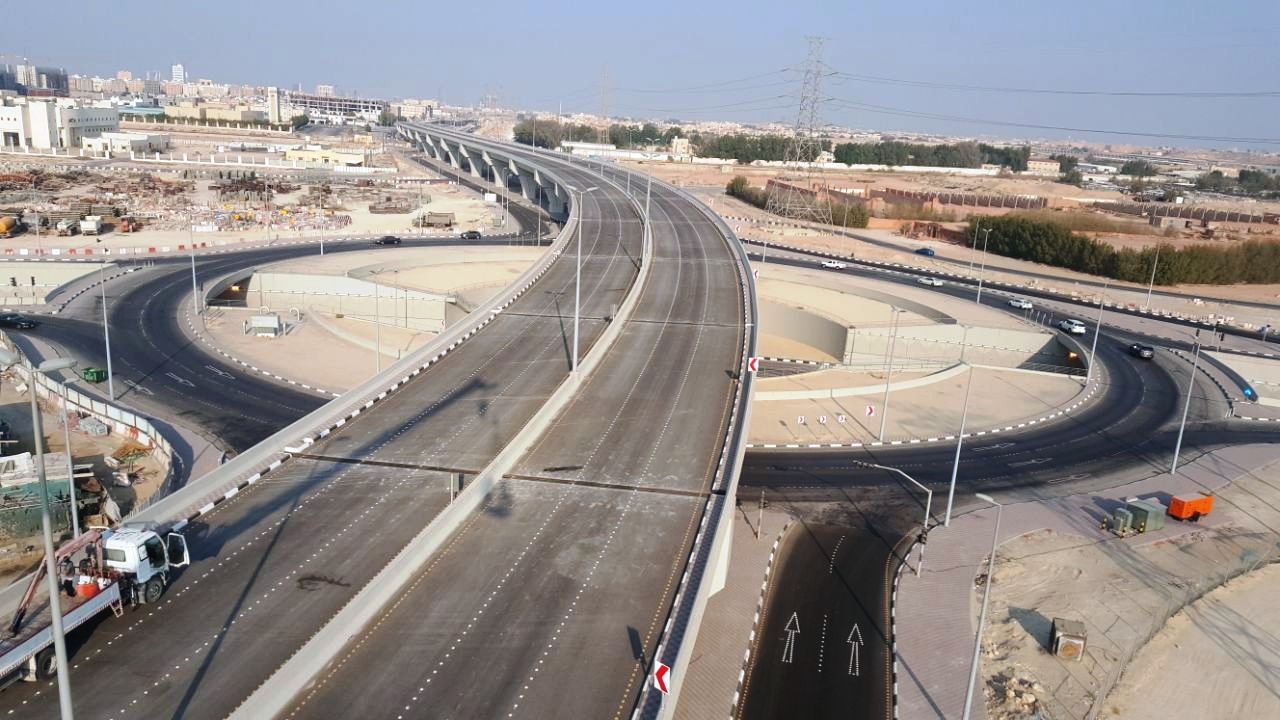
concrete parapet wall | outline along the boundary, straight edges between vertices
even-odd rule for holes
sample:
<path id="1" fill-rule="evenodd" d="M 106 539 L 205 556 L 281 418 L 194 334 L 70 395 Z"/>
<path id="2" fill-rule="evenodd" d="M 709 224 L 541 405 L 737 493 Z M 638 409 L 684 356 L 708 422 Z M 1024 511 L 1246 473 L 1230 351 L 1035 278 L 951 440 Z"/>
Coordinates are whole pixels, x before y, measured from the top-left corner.
<path id="1" fill-rule="evenodd" d="M 312 308 L 369 319 L 381 318 L 384 323 L 425 331 L 438 332 L 444 329 L 447 315 L 446 306 L 451 298 L 436 294 L 385 286 L 360 279 L 341 276 L 259 272 L 249 279 L 246 296 L 249 307 L 266 306 L 277 312 L 285 312 L 290 308 Z"/>
<path id="2" fill-rule="evenodd" d="M 761 331 L 773 335 L 777 335 L 815 348 L 833 358 L 844 357 L 848 328 L 843 324 L 811 312 L 766 299 L 760 299 L 759 304 L 759 312 Z"/>
<path id="3" fill-rule="evenodd" d="M 915 360 L 937 360 L 960 361 L 963 352 L 964 359 L 982 360 L 991 364 L 1015 366 L 1025 362 L 1064 363 L 1066 353 L 1054 335 L 1037 331 L 979 327 L 964 328 L 958 325 L 899 326 L 894 344 L 894 357 Z M 883 357 L 888 351 L 893 330 L 886 327 L 850 329 L 844 357 L 850 365 L 861 359 Z"/>

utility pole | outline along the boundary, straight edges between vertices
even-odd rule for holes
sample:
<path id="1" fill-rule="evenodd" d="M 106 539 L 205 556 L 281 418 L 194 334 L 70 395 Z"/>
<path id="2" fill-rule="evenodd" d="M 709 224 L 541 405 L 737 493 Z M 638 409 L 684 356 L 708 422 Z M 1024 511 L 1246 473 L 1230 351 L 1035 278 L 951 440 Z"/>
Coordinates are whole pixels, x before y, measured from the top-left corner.
<path id="1" fill-rule="evenodd" d="M 381 369 L 381 332 L 380 309 L 379 303 L 380 297 L 380 286 L 377 281 L 377 275 L 374 276 L 375 292 L 375 316 L 376 338 L 375 356 L 376 358 L 376 373 L 380 373 Z"/>
<path id="2" fill-rule="evenodd" d="M 948 494 L 946 510 L 943 525 L 948 527 L 952 511 L 954 494 L 958 475 L 958 468 L 967 419 L 967 412 L 973 384 L 973 366 L 969 365 L 968 380 L 963 403 L 962 416 L 959 431 L 957 435 L 957 441 Z"/>
<path id="3" fill-rule="evenodd" d="M 892 307 L 893 316 L 885 380 L 885 387 L 882 412 L 882 417 L 878 440 L 883 443 L 889 408 L 891 380 L 894 353 L 896 344 L 896 337 L 898 326 L 898 319 L 900 312 L 898 308 Z"/>
<path id="4" fill-rule="evenodd" d="M 981 219 L 975 221 L 972 250 L 968 270 L 968 275 L 971 279 L 973 276 L 973 268 L 977 253 L 977 240 L 980 229 Z"/>

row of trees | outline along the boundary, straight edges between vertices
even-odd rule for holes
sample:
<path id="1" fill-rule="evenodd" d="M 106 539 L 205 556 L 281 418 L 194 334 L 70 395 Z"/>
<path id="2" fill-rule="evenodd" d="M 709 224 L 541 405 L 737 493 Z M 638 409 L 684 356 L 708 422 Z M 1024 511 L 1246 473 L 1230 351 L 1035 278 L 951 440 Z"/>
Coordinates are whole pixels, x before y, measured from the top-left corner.
<path id="1" fill-rule="evenodd" d="M 1264 172 L 1244 169 L 1240 171 L 1238 178 L 1231 178 L 1216 170 L 1203 174 L 1197 178 L 1196 185 L 1197 189 L 1233 194 L 1237 194 L 1261 197 L 1280 197 L 1280 176 L 1272 176 Z"/>
<path id="2" fill-rule="evenodd" d="M 854 228 L 867 228 L 870 214 L 865 207 L 857 203 L 843 203 L 826 200 L 835 225 Z M 726 185 L 726 192 L 729 196 L 734 197 L 761 209 L 767 209 L 769 194 L 768 189 L 753 187 L 745 176 L 736 176 Z"/>
<path id="3" fill-rule="evenodd" d="M 514 138 L 517 143 L 545 148 L 557 148 L 563 141 L 578 142 L 599 142 L 601 132 L 595 127 L 584 124 L 563 124 L 554 120 L 528 119 L 517 123 L 514 128 Z"/>
<path id="4" fill-rule="evenodd" d="M 1156 267 L 1155 283 L 1160 284 L 1220 284 L 1280 282 L 1280 242 L 1247 241 L 1226 247 L 1203 245 L 1179 248 L 1167 245 L 1139 250 L 1115 248 L 1107 243 L 1074 233 L 1063 224 L 1014 215 L 970 220 L 969 237 L 978 237 L 979 226 L 984 236 L 991 231 L 984 244 L 991 252 L 1008 257 L 1027 260 L 1120 280 L 1145 283 L 1150 279 L 1152 268 Z M 1159 251 L 1159 264 L 1154 262 Z"/>
<path id="5" fill-rule="evenodd" d="M 880 164 L 897 166 L 908 165 L 942 167 L 976 168 L 985 163 L 1001 165 L 1015 171 L 1026 171 L 1030 153 L 1030 147 L 1005 148 L 970 142 L 953 144 L 933 145 L 889 141 L 878 143 L 846 143 L 837 145 L 833 151 L 837 162 L 852 164 Z"/>

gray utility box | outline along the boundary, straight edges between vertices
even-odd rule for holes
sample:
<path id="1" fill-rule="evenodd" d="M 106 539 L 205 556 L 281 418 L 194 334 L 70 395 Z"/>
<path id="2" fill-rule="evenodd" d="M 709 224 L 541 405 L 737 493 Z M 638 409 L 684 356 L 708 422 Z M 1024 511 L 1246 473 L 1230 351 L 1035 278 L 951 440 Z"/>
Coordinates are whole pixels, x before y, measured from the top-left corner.
<path id="1" fill-rule="evenodd" d="M 1054 655 L 1064 660 L 1082 661 L 1086 647 L 1087 629 L 1082 621 L 1054 617 L 1052 623 L 1052 638 L 1051 647 Z"/>

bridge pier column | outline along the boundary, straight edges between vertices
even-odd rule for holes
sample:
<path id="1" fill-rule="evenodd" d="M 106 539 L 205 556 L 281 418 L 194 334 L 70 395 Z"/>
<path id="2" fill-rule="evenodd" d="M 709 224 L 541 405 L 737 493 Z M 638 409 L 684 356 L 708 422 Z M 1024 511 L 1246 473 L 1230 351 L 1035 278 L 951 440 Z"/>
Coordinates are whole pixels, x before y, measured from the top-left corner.
<path id="1" fill-rule="evenodd" d="M 531 202 L 537 202 L 539 194 L 538 191 L 539 184 L 536 177 L 532 172 L 520 169 L 517 174 L 521 187 L 521 192 L 525 199 Z"/>

